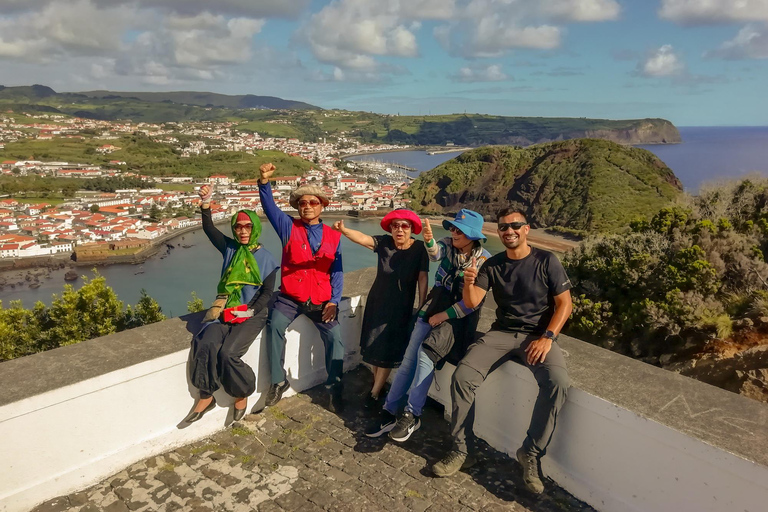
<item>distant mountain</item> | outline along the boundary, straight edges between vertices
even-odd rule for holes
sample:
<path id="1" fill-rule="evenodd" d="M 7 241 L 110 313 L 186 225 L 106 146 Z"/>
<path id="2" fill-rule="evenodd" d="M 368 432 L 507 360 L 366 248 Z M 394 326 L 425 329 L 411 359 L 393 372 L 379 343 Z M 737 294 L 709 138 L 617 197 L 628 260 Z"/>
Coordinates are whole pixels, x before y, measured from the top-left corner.
<path id="1" fill-rule="evenodd" d="M 649 151 L 625 146 L 610 141 L 593 139 L 576 139 L 521 148 L 505 146 L 486 147 L 468 151 L 430 171 L 421 174 L 405 192 L 413 208 L 422 212 L 443 213 L 454 212 L 462 208 L 474 209 L 491 219 L 502 206 L 509 205 L 525 213 L 534 227 L 559 227 L 588 232 L 610 231 L 622 228 L 637 217 L 651 215 L 669 203 L 682 192 L 682 184 L 668 167 Z"/>
<path id="2" fill-rule="evenodd" d="M 240 109 L 259 108 L 281 110 L 323 110 L 318 107 L 303 102 L 288 100 L 270 96 L 242 95 L 228 95 L 205 92 L 182 91 L 174 92 L 125 92 L 103 91 L 87 91 L 78 93 L 87 97 L 106 99 L 112 99 L 125 98 L 157 103 L 162 102 L 169 102 L 184 105 L 193 105 L 205 107 L 214 107 Z"/>

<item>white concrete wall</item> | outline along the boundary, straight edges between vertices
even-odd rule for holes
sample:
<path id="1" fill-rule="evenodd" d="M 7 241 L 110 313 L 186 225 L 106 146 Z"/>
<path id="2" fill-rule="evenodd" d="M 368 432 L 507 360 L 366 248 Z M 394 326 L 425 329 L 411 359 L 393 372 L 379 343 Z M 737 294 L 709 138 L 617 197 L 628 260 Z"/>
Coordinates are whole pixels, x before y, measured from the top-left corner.
<path id="1" fill-rule="evenodd" d="M 558 424 L 547 455 L 542 460 L 543 473 L 569 492 L 603 512 L 762 512 L 768 510 L 768 468 L 736 456 L 573 387 L 558 419 Z M 538 389 L 531 372 L 521 365 L 509 361 L 490 375 L 477 392 L 475 433 L 495 448 L 513 457 L 524 440 Z M 450 385 L 454 367 L 447 364 L 437 375 L 430 391 L 431 396 L 446 406 L 446 414 L 451 415 Z M 734 428 L 733 436 L 743 434 Z"/>
<path id="2" fill-rule="evenodd" d="M 194 404 L 186 374 L 188 350 L 184 350 L 0 407 L 0 511 L 24 511 L 50 498 L 85 488 L 139 460 L 211 435 L 232 421 L 232 399 L 220 390 L 214 395 L 219 406 L 199 421 L 183 429 L 176 427 Z M 317 331 L 308 319 L 301 317 L 288 329 L 286 349 L 286 368 L 292 388 L 285 396 L 321 383 L 326 379 L 323 344 Z M 345 369 L 355 368 L 360 362 L 358 344 L 362 322 L 362 299 L 357 297 L 341 302 L 339 315 L 346 347 Z M 254 368 L 258 376 L 257 392 L 249 399 L 249 412 L 270 386 L 266 346 L 261 335 L 254 343 L 244 360 Z"/>

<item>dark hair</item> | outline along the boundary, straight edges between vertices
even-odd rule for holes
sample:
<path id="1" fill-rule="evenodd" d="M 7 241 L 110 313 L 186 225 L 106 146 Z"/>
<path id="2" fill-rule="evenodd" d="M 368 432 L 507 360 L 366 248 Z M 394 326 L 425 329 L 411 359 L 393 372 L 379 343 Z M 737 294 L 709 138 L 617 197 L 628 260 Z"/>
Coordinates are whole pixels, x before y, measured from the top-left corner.
<path id="1" fill-rule="evenodd" d="M 525 215 L 520 211 L 514 208 L 509 207 L 505 207 L 497 212 L 497 224 L 501 218 L 508 216 L 515 213 L 521 216 L 527 224 L 527 219 Z"/>

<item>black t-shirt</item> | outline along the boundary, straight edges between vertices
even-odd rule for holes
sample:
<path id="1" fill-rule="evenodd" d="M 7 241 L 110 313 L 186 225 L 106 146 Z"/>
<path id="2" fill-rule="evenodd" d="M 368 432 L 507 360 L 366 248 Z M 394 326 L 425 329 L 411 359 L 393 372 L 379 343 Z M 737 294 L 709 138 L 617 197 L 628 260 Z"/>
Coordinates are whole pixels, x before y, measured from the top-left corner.
<path id="1" fill-rule="evenodd" d="M 480 267 L 475 284 L 486 291 L 491 288 L 497 305 L 496 316 L 492 329 L 539 334 L 545 332 L 554 312 L 554 296 L 571 289 L 571 283 L 562 265 L 556 256 L 551 252 L 531 247 L 531 254 L 520 260 L 513 260 L 508 258 L 505 251 L 490 258 Z"/>

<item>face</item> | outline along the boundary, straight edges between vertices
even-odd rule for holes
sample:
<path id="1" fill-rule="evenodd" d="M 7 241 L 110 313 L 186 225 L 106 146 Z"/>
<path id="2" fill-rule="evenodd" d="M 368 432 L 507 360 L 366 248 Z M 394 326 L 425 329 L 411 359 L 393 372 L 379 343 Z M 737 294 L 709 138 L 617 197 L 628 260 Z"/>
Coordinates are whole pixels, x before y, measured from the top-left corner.
<path id="1" fill-rule="evenodd" d="M 250 220 L 240 220 L 235 223 L 234 230 L 239 242 L 242 244 L 247 244 L 250 239 L 253 226 Z"/>
<path id="2" fill-rule="evenodd" d="M 452 225 L 449 229 L 451 235 L 453 247 L 458 248 L 462 248 L 466 246 L 470 241 L 462 231 L 458 228 Z"/>
<path id="3" fill-rule="evenodd" d="M 302 195 L 298 202 L 298 211 L 303 221 L 307 222 L 315 219 L 319 217 L 323 207 L 322 203 L 319 198 L 313 195 Z"/>
<path id="4" fill-rule="evenodd" d="M 530 227 L 519 213 L 514 213 L 499 219 L 497 228 L 500 239 L 506 248 L 511 249 L 515 249 L 520 246 L 525 246 L 527 242 L 527 237 Z"/>
<path id="5" fill-rule="evenodd" d="M 402 219 L 394 219 L 390 224 L 390 228 L 392 235 L 394 239 L 397 243 L 404 243 L 411 235 L 412 227 L 410 222 L 406 220 Z"/>

